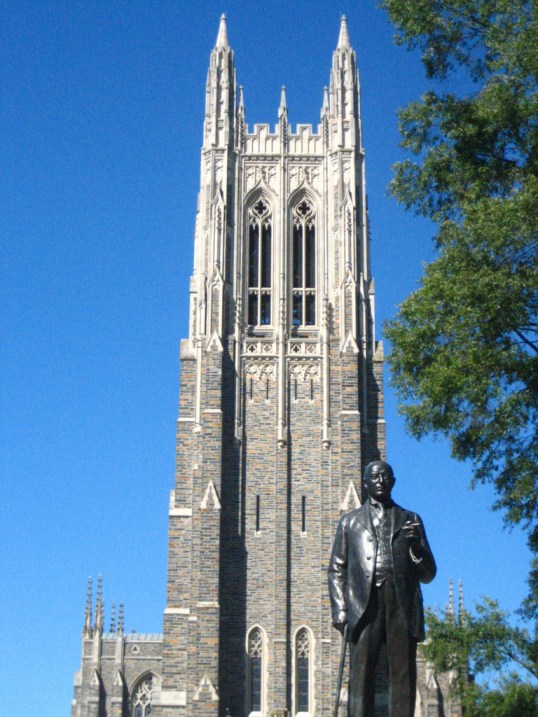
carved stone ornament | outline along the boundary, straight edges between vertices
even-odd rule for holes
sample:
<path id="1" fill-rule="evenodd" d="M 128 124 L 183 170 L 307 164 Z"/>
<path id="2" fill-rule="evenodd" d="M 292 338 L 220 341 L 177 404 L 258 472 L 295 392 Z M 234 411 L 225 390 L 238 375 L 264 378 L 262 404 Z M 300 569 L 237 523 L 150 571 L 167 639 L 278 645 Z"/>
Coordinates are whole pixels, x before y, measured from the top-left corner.
<path id="1" fill-rule="evenodd" d="M 212 681 L 207 674 L 204 674 L 193 696 L 193 701 L 200 701 L 205 696 L 208 700 L 216 703 L 219 699 L 218 693 Z"/>
<path id="2" fill-rule="evenodd" d="M 215 352 L 219 353 L 223 352 L 223 347 L 222 342 L 219 335 L 217 331 L 215 330 L 208 340 L 206 344 L 206 352 Z"/>
<path id="3" fill-rule="evenodd" d="M 303 163 L 300 165 L 291 165 L 289 172 L 289 191 L 292 192 L 302 185 L 306 185 L 314 189 L 319 195 L 321 192 L 321 176 L 320 167 L 315 165 L 310 166 Z"/>
<path id="4" fill-rule="evenodd" d="M 306 361 L 290 361 L 288 367 L 290 377 L 301 379 L 303 381 L 310 379 L 317 378 L 320 372 L 318 363 Z"/>
<path id="5" fill-rule="evenodd" d="M 244 353 L 249 356 L 263 356 L 274 355 L 276 351 L 274 341 L 259 341 L 255 340 L 253 341 L 247 341 L 244 348 Z"/>
<path id="6" fill-rule="evenodd" d="M 224 159 L 217 159 L 215 163 L 215 182 L 217 185 L 222 183 L 224 172 Z"/>
<path id="7" fill-rule="evenodd" d="M 357 491 L 354 485 L 353 481 L 350 480 L 346 493 L 341 503 L 340 508 L 340 512 L 348 512 L 351 510 L 359 508 L 361 506 L 361 502 Z"/>
<path id="8" fill-rule="evenodd" d="M 288 354 L 291 356 L 318 356 L 320 352 L 319 342 L 313 342 L 301 340 L 290 340 L 288 347 Z"/>
<path id="9" fill-rule="evenodd" d="M 248 376 L 257 378 L 259 380 L 264 377 L 271 377 L 275 375 L 275 366 L 274 362 L 270 363 L 258 361 L 247 363 L 245 367 L 245 372 Z"/>
<path id="10" fill-rule="evenodd" d="M 218 288 L 222 287 L 224 283 L 224 279 L 221 272 L 217 264 L 214 268 L 213 273 L 211 280 L 211 284 L 213 288 Z"/>
<path id="11" fill-rule="evenodd" d="M 249 209 L 249 221 L 254 225 L 259 222 L 265 225 L 270 223 L 270 216 L 271 212 L 270 207 L 263 197 L 260 197 Z"/>
<path id="12" fill-rule="evenodd" d="M 202 499 L 200 506 L 201 510 L 217 510 L 217 511 L 221 509 L 221 504 L 214 484 L 211 478 L 207 486 Z"/>
<path id="13" fill-rule="evenodd" d="M 343 181 L 344 185 L 347 186 L 350 184 L 351 178 L 351 164 L 349 160 L 345 160 L 342 165 L 342 169 Z"/>
<path id="14" fill-rule="evenodd" d="M 260 184 L 264 184 L 276 192 L 277 190 L 277 166 L 274 164 L 263 165 L 255 164 L 246 165 L 245 172 L 245 188 L 247 192 Z"/>

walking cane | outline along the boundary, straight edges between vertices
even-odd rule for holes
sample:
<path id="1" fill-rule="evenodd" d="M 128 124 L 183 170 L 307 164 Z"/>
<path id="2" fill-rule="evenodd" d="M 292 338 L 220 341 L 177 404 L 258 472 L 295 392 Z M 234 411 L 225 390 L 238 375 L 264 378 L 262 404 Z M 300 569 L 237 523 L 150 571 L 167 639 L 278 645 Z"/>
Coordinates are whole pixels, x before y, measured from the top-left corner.
<path id="1" fill-rule="evenodd" d="M 344 631 L 342 635 L 342 643 L 338 679 L 337 686 L 336 699 L 334 711 L 334 717 L 338 717 L 338 713 L 340 704 L 341 694 L 342 681 L 345 662 L 347 643 L 348 625 L 346 624 Z"/>

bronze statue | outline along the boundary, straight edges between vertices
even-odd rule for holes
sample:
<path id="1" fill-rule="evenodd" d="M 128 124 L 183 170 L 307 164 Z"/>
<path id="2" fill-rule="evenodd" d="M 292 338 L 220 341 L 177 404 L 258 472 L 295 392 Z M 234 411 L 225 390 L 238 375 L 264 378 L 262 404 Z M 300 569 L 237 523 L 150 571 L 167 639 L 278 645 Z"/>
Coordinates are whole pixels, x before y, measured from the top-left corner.
<path id="1" fill-rule="evenodd" d="M 350 662 L 348 717 L 374 717 L 375 673 L 381 645 L 386 643 L 390 700 L 390 717 L 413 717 L 416 691 L 416 646 L 424 637 L 424 617 L 420 582 L 429 583 L 436 575 L 436 565 L 428 543 L 422 521 L 417 514 L 402 508 L 392 501 L 391 494 L 395 479 L 391 466 L 383 461 L 374 461 L 365 468 L 365 481 L 369 498 L 361 507 L 342 516 L 335 537 L 329 568 L 329 583 L 333 624 L 349 643 Z"/>

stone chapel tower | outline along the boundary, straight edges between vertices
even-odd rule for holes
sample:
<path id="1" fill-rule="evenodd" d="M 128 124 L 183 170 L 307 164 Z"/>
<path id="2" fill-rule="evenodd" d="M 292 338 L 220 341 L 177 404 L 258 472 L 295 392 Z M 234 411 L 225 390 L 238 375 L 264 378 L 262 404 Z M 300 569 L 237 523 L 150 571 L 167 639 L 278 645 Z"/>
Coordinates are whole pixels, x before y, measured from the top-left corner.
<path id="1" fill-rule="evenodd" d="M 242 87 L 236 85 L 234 60 L 223 15 L 208 72 L 193 273 L 190 284 L 190 336 L 181 342 L 181 376 L 175 486 L 170 497 L 168 582 L 163 635 L 124 634 L 123 615 L 105 633 L 101 583 L 92 625 L 92 598 L 88 593 L 80 670 L 76 674 L 71 717 L 326 717 L 332 714 L 341 638 L 331 626 L 326 571 L 337 522 L 342 512 L 359 506 L 362 493 L 361 474 L 368 461 L 385 456 L 382 380 L 382 345 L 376 342 L 358 76 L 346 21 L 343 17 L 318 127 L 289 125 L 283 87 L 274 130 L 266 124 L 247 127 Z M 442 713 L 439 682 L 420 660 L 417 715 L 428 717 Z"/>
<path id="2" fill-rule="evenodd" d="M 361 467 L 384 453 L 385 434 L 382 407 L 382 349 L 374 334 L 374 293 L 370 265 L 364 165 L 356 59 L 343 17 L 317 131 L 308 124 L 290 128 L 283 87 L 275 131 L 268 124 L 247 128 L 242 88 L 237 88 L 233 54 L 223 16 L 208 72 L 194 264 L 190 293 L 190 336 L 181 343 L 180 417 L 178 421 L 176 486 L 171 495 L 168 589 L 164 622 L 163 689 L 185 691 L 187 715 L 202 716 L 264 714 L 287 709 L 293 714 L 329 714 L 340 644 L 339 636 L 331 627 L 325 569 L 340 512 L 359 505 Z"/>

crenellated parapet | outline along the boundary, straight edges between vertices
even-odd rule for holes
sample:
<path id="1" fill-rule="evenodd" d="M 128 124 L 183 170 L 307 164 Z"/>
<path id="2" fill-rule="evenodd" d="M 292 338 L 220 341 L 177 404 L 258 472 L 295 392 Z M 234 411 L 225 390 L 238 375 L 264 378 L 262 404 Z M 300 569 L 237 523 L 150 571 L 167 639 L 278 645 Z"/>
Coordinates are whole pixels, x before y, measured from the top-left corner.
<path id="1" fill-rule="evenodd" d="M 271 155 L 278 156 L 282 154 L 301 156 L 317 156 L 321 158 L 324 154 L 322 124 L 314 131 L 311 124 L 298 124 L 294 133 L 289 126 L 286 137 L 287 143 L 283 149 L 279 129 L 280 125 L 276 125 L 273 133 L 269 124 L 255 124 L 251 132 L 246 127 L 244 155 L 252 155 L 258 157 L 262 155 Z"/>

